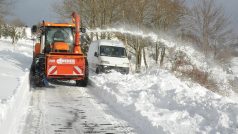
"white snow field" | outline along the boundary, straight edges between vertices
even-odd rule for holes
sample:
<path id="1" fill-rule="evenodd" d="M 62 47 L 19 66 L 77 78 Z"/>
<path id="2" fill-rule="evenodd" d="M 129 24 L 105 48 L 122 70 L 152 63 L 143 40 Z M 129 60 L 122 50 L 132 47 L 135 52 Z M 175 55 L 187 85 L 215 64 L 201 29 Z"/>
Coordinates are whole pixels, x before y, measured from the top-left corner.
<path id="1" fill-rule="evenodd" d="M 1 82 L 0 93 L 0 134 L 50 134 L 54 133 L 57 134 L 100 133 L 134 133 L 145 134 L 176 133 L 180 134 L 211 133 L 216 133 L 229 134 L 238 133 L 238 108 L 237 95 L 230 97 L 224 97 L 216 94 L 197 84 L 179 79 L 167 71 L 155 67 L 150 69 L 143 73 L 125 75 L 115 72 L 97 75 L 91 72 L 90 75 L 90 84 L 87 88 L 80 87 L 76 87 L 74 81 L 56 82 L 51 82 L 50 87 L 40 88 L 34 88 L 30 86 L 29 79 L 29 70 L 32 59 L 32 41 L 22 40 L 18 44 L 15 50 L 11 44 L 9 39 L 0 39 L 0 78 Z"/>
<path id="2" fill-rule="evenodd" d="M 29 69 L 32 59 L 32 41 L 22 40 L 17 43 L 15 50 L 11 43 L 10 39 L 0 39 L 0 133 L 2 134 L 13 133 L 17 133 L 18 126 L 20 126 L 20 123 L 26 113 L 26 111 L 30 94 L 29 89 Z"/>
<path id="3" fill-rule="evenodd" d="M 112 107 L 127 121 L 134 125 L 135 129 L 138 129 L 140 133 L 174 133 L 183 134 L 206 133 L 221 133 L 225 134 L 238 133 L 238 103 L 227 98 L 218 95 L 198 85 L 181 81 L 171 74 L 164 70 L 157 69 L 153 69 L 148 72 L 134 75 L 123 75 L 116 72 L 108 74 L 101 74 L 98 76 L 92 76 L 91 80 L 93 84 L 92 92 L 100 98 L 111 107 Z"/>

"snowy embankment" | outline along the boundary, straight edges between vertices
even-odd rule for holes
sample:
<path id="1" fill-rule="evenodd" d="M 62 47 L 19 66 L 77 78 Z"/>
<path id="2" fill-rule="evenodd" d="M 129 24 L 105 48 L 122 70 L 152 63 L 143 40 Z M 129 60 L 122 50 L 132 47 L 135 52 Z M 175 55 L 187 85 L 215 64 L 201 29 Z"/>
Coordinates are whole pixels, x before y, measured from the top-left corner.
<path id="1" fill-rule="evenodd" d="M 134 36 L 139 37 L 143 39 L 147 39 L 151 41 L 152 45 L 156 45 L 152 43 L 152 42 L 156 43 L 160 43 L 166 48 L 165 53 L 166 53 L 164 59 L 163 67 L 168 70 L 173 70 L 172 67 L 178 67 L 176 71 L 177 76 L 183 74 L 182 71 L 186 75 L 191 74 L 197 70 L 201 74 L 197 74 L 206 77 L 206 82 L 216 85 L 214 89 L 211 85 L 210 90 L 216 91 L 217 93 L 228 96 L 231 96 L 238 101 L 236 95 L 233 90 L 234 90 L 230 83 L 234 81 L 232 74 L 228 74 L 226 69 L 214 61 L 214 58 L 211 56 L 208 57 L 196 49 L 192 43 L 184 42 L 179 39 L 173 38 L 173 36 L 170 36 L 163 33 L 146 32 L 141 30 L 136 30 L 131 26 L 125 28 L 125 26 L 117 26 L 119 27 L 101 29 L 99 28 L 93 29 L 89 29 L 88 32 L 106 33 L 108 32 L 117 33 L 117 32 Z M 148 63 L 147 63 L 150 67 L 155 65 L 153 59 L 150 65 L 150 58 L 148 56 L 153 54 L 155 49 L 154 50 L 154 46 L 151 50 L 147 50 L 147 56 Z M 182 64 L 180 65 L 176 64 L 177 60 L 181 60 Z M 142 58 L 142 63 L 144 62 Z M 194 81 L 200 81 L 199 80 Z M 133 61 L 133 56 L 132 59 Z M 194 76 L 189 76 L 192 77 Z"/>
<path id="2" fill-rule="evenodd" d="M 90 89 L 96 95 L 109 105 L 115 109 L 119 115 L 132 124 L 142 133 L 182 133 L 180 134 L 189 133 L 189 134 L 196 133 L 238 133 L 238 103 L 233 101 L 228 98 L 220 96 L 196 84 L 189 82 L 184 82 L 180 80 L 173 75 L 164 70 L 156 69 L 152 69 L 148 72 L 134 75 L 124 75 L 115 72 L 108 74 L 102 74 L 95 76 L 91 76 L 91 81 L 93 84 L 94 88 Z"/>
<path id="3" fill-rule="evenodd" d="M 10 39 L 0 39 L 0 85 L 1 83 L 0 92 L 0 131 L 5 134 L 10 133 L 16 133 L 21 126 L 21 122 L 24 117 L 28 104 L 30 97 L 29 76 L 29 72 L 32 59 L 32 41 L 21 40 L 16 44 L 16 48 L 12 45 Z"/>

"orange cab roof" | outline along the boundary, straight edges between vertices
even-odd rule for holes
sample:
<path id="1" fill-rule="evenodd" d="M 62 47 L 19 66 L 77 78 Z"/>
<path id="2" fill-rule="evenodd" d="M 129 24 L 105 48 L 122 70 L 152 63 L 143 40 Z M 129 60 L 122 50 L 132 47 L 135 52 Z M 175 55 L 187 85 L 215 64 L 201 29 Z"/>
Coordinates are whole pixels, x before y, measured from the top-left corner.
<path id="1" fill-rule="evenodd" d="M 45 22 L 41 24 L 41 26 L 45 26 L 48 27 L 46 26 L 59 27 L 75 27 L 75 24 L 73 23 L 57 23 L 49 22 Z"/>

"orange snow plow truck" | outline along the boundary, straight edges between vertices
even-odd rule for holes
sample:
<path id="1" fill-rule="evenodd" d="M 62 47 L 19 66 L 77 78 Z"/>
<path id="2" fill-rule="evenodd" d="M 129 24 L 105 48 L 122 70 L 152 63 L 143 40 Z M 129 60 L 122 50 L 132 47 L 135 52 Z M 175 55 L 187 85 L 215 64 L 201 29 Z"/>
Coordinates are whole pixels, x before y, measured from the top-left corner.
<path id="1" fill-rule="evenodd" d="M 88 64 L 87 59 L 81 50 L 80 43 L 80 32 L 85 32 L 86 29 L 80 28 L 80 19 L 79 15 L 74 12 L 72 15 L 72 23 L 61 23 L 43 22 L 38 26 L 32 26 L 32 33 L 39 37 L 39 43 L 35 44 L 33 52 L 33 60 L 31 68 L 33 82 L 35 86 L 48 86 L 48 80 L 54 79 L 55 80 L 76 80 L 76 85 L 81 86 L 87 86 L 88 80 Z"/>

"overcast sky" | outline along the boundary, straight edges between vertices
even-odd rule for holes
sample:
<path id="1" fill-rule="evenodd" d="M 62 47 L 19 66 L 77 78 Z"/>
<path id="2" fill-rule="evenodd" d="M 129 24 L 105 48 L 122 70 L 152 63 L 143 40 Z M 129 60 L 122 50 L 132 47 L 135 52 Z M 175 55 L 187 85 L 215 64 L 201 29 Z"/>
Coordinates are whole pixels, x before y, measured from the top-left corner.
<path id="1" fill-rule="evenodd" d="M 57 20 L 57 18 L 52 8 L 52 4 L 58 3 L 62 1 L 63 0 L 13 0 L 17 2 L 14 4 L 13 13 L 24 22 L 29 26 L 30 26 L 39 22 L 43 20 L 52 21 Z M 218 2 L 223 5 L 227 15 L 229 16 L 232 22 L 232 24 L 237 34 L 238 32 L 238 0 L 215 0 Z M 198 0 L 186 0 L 190 3 L 192 3 Z"/>
<path id="2" fill-rule="evenodd" d="M 233 26 L 236 33 L 238 33 L 238 0 L 218 0 L 224 7 L 226 13 L 230 19 L 232 23 L 232 27 Z"/>
<path id="3" fill-rule="evenodd" d="M 48 21 L 52 21 L 57 20 L 57 18 L 52 7 L 52 5 L 56 3 L 61 2 L 61 0 L 13 0 L 14 2 L 12 11 L 14 16 L 12 17 L 16 17 L 23 21 L 26 25 L 31 26 L 35 24 L 44 20 Z"/>

